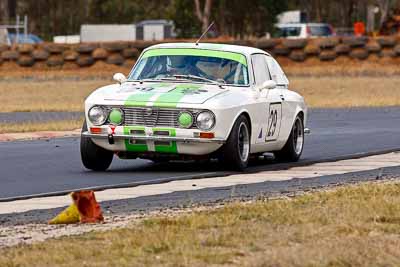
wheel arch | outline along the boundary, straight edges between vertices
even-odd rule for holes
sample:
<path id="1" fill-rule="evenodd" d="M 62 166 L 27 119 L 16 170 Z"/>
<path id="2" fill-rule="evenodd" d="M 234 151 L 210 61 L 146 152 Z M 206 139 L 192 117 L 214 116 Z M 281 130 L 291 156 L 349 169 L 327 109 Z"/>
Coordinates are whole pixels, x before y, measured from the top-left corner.
<path id="1" fill-rule="evenodd" d="M 249 113 L 246 109 L 242 109 L 241 111 L 237 113 L 237 114 L 232 121 L 230 127 L 227 137 L 228 138 L 232 131 L 234 125 L 238 118 L 242 115 L 244 115 L 247 119 L 249 123 L 250 139 L 251 140 L 252 140 L 251 137 L 253 131 L 252 130 L 252 123 L 251 118 Z"/>
<path id="2" fill-rule="evenodd" d="M 298 117 L 299 115 L 302 120 L 303 124 L 305 127 L 306 113 L 307 111 L 305 109 L 298 105 L 295 110 L 294 115 L 291 120 L 291 125 L 290 123 L 291 127 L 292 127 L 297 117 L 297 115 Z"/>
<path id="3" fill-rule="evenodd" d="M 296 118 L 298 115 L 301 119 L 303 123 L 304 126 L 304 118 L 305 120 L 304 116 L 304 112 L 305 111 L 301 110 L 297 113 Z"/>

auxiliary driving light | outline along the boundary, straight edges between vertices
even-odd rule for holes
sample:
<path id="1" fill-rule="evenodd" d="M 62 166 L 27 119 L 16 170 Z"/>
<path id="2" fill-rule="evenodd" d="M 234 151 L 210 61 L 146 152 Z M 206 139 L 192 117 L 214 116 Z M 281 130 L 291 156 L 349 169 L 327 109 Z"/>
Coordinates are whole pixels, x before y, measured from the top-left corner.
<path id="1" fill-rule="evenodd" d="M 181 112 L 178 117 L 178 121 L 179 125 L 183 128 L 190 128 L 193 124 L 193 117 L 191 113 L 187 112 Z"/>
<path id="2" fill-rule="evenodd" d="M 121 125 L 123 123 L 124 119 L 124 112 L 119 108 L 113 108 L 110 113 L 109 116 L 109 122 L 112 124 L 117 125 Z"/>

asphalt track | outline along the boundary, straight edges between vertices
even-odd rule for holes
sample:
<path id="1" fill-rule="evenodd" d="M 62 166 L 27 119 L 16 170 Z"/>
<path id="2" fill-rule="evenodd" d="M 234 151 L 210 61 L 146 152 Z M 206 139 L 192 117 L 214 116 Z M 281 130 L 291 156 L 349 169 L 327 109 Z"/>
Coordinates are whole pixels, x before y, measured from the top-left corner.
<path id="1" fill-rule="evenodd" d="M 10 123 L 37 122 L 59 121 L 60 120 L 75 120 L 80 119 L 85 115 L 81 112 L 7 112 L 5 113 L 0 113 L 0 124 Z"/>
<path id="2" fill-rule="evenodd" d="M 62 139 L 12 142 L 0 143 L 0 199 L 12 198 L 56 192 L 70 191 L 82 188 L 95 187 L 99 188 L 163 182 L 172 180 L 199 177 L 219 176 L 226 174 L 217 164 L 171 163 L 163 164 L 154 164 L 150 161 L 138 160 L 123 161 L 115 159 L 109 171 L 104 173 L 87 172 L 80 163 L 79 138 L 66 138 Z M 323 161 L 383 151 L 400 149 L 400 106 L 391 108 L 372 108 L 350 109 L 313 110 L 310 115 L 309 124 L 313 134 L 307 136 L 305 150 L 300 164 L 316 161 Z M 261 169 L 280 168 L 281 165 L 277 165 L 269 160 L 255 161 L 248 171 L 256 171 Z"/>

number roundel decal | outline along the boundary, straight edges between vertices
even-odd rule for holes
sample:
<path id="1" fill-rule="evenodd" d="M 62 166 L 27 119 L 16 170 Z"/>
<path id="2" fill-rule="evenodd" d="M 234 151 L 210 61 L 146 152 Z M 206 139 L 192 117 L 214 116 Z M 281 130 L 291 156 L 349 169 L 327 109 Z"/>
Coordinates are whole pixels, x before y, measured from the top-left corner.
<path id="1" fill-rule="evenodd" d="M 267 137 L 271 137 L 274 136 L 276 131 L 278 118 L 278 113 L 276 109 L 270 111 L 269 119 L 269 123 L 268 128 Z"/>
<path id="2" fill-rule="evenodd" d="M 265 141 L 273 141 L 277 139 L 279 135 L 281 121 L 282 111 L 282 107 L 281 103 L 271 103 L 269 108 L 268 119 Z"/>

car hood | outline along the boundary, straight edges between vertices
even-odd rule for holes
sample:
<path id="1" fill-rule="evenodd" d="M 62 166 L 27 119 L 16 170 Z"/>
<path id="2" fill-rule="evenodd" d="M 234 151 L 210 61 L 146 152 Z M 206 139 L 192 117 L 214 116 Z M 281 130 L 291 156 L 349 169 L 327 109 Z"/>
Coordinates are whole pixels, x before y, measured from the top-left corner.
<path id="1" fill-rule="evenodd" d="M 121 102 L 121 104 L 131 106 L 148 106 L 171 107 L 175 107 L 179 104 L 201 104 L 214 97 L 229 91 L 227 88 L 222 88 L 216 85 L 208 84 L 186 83 L 142 83 L 144 84 L 127 82 L 120 85 L 110 86 L 102 92 L 102 98 L 106 101 Z"/>

